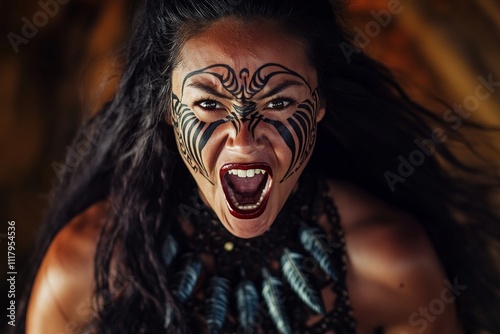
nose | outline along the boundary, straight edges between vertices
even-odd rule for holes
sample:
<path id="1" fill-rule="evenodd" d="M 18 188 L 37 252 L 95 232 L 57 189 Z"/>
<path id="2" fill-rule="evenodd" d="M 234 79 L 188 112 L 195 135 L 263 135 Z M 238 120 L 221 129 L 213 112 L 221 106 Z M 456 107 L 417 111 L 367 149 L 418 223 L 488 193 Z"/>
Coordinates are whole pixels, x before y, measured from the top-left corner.
<path id="1" fill-rule="evenodd" d="M 263 138 L 256 134 L 255 127 L 253 130 L 249 128 L 249 123 L 242 123 L 239 128 L 233 126 L 228 137 L 226 144 L 229 149 L 241 154 L 250 154 L 257 151 L 262 150 L 264 146 Z"/>

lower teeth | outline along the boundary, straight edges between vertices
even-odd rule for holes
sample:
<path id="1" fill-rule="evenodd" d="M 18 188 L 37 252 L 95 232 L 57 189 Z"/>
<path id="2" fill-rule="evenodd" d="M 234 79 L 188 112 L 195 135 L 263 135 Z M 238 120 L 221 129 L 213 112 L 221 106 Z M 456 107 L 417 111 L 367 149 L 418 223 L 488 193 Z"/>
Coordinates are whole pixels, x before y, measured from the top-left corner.
<path id="1" fill-rule="evenodd" d="M 240 210 L 253 210 L 258 208 L 262 202 L 267 191 L 267 183 L 265 187 L 263 190 L 259 199 L 257 203 L 252 205 L 253 204 L 247 205 L 240 205 L 236 200 L 234 196 L 235 195 L 231 195 L 231 198 L 235 204 L 236 207 Z"/>
<path id="2" fill-rule="evenodd" d="M 256 209 L 258 206 L 258 204 L 254 205 L 252 205 L 238 206 L 238 209 L 243 210 L 247 210 Z"/>

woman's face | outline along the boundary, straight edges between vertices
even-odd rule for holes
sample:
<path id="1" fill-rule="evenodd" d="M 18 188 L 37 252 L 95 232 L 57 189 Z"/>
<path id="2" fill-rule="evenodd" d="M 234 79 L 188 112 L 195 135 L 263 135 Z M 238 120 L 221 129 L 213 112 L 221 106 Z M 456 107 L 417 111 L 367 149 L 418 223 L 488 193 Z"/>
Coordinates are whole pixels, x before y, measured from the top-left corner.
<path id="1" fill-rule="evenodd" d="M 262 234 L 270 227 L 297 183 L 299 177 L 309 160 L 315 142 L 317 123 L 324 115 L 325 109 L 319 99 L 316 72 L 307 61 L 303 45 L 297 40 L 284 33 L 277 24 L 267 21 L 248 23 L 225 19 L 211 25 L 209 29 L 188 40 L 182 47 L 178 64 L 173 72 L 172 87 L 171 123 L 175 130 L 177 145 L 184 161 L 197 183 L 202 198 L 207 205 L 213 209 L 227 230 L 238 237 L 249 238 Z"/>

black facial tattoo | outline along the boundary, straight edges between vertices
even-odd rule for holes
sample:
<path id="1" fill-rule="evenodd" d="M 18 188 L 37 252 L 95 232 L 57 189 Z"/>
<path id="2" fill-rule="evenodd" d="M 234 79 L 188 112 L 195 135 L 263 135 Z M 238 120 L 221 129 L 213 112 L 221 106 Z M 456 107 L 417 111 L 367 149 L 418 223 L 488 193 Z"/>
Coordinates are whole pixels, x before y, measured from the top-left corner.
<path id="1" fill-rule="evenodd" d="M 195 173 L 199 173 L 214 185 L 208 173 L 202 157 L 202 152 L 214 132 L 220 125 L 230 122 L 238 133 L 244 125 L 254 137 L 255 128 L 262 122 L 272 125 L 277 131 L 290 150 L 292 159 L 286 173 L 280 181 L 281 183 L 288 178 L 300 168 L 310 154 L 315 142 L 317 126 L 316 119 L 319 108 L 319 96 L 317 88 L 313 90 L 301 75 L 279 64 L 269 63 L 257 69 L 251 77 L 248 68 L 242 69 L 238 75 L 234 69 L 227 65 L 221 64 L 216 64 L 187 74 L 182 83 L 182 89 L 180 97 L 172 92 L 172 119 L 178 143 L 179 150 L 187 163 Z M 186 81 L 196 76 L 207 76 L 207 75 L 215 77 L 226 91 L 237 101 L 239 105 L 232 103 L 231 108 L 223 118 L 210 122 L 201 121 L 194 112 L 182 100 Z M 287 85 L 287 82 L 300 80 L 309 90 L 310 94 L 309 98 L 299 103 L 292 115 L 283 122 L 277 119 L 273 119 L 272 114 L 260 112 L 252 98 L 266 86 L 271 78 L 278 75 L 283 76 L 282 84 L 278 84 L 271 92 L 283 89 L 282 85 Z M 211 99 L 204 99 L 210 102 L 218 102 Z M 279 97 L 276 101 L 282 101 Z"/>

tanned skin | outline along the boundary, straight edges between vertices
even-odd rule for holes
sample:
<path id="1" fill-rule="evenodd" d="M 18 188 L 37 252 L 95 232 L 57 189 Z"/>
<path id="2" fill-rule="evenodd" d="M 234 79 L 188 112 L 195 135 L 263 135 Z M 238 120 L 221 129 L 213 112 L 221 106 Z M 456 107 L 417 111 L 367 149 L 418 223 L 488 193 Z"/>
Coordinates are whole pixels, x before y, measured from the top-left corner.
<path id="1" fill-rule="evenodd" d="M 211 206 L 229 231 L 242 237 L 252 237 L 263 233 L 272 223 L 284 203 L 297 184 L 299 177 L 311 154 L 309 145 L 315 136 L 315 124 L 321 120 L 325 107 L 316 95 L 317 81 L 315 70 L 308 64 L 302 44 L 286 34 L 273 22 L 244 23 L 228 19 L 219 22 L 185 44 L 181 56 L 181 65 L 174 70 L 171 125 L 176 128 L 178 145 L 186 165 L 199 185 L 201 194 L 207 204 Z M 434 316 L 426 311 L 432 301 L 450 295 L 447 278 L 427 235 L 419 223 L 411 216 L 393 208 L 350 184 L 340 180 L 328 180 L 329 194 L 337 206 L 346 240 L 347 268 L 347 284 L 357 325 L 357 333 L 368 334 L 380 327 L 388 334 L 458 334 L 463 332 L 458 321 L 454 302 L 447 302 L 439 315 Z M 66 332 L 68 324 L 82 325 L 90 318 L 81 311 L 89 302 L 94 291 L 93 266 L 99 229 L 109 209 L 109 204 L 102 202 L 94 205 L 75 218 L 57 235 L 46 255 L 36 278 L 28 310 L 27 334 L 40 334 Z M 225 211 L 228 207 L 216 199 L 221 196 L 217 172 L 220 165 L 235 157 L 240 161 L 263 159 L 271 165 L 277 181 L 268 207 L 261 218 L 244 225 Z M 264 101 L 251 100 L 259 93 L 266 94 L 285 80 L 292 80 L 304 84 L 285 87 L 282 92 L 295 98 L 289 108 L 279 110 L 282 116 L 275 115 L 276 106 L 283 107 L 283 99 L 272 94 Z M 200 75 L 210 78 L 192 89 L 214 88 L 217 94 L 201 92 L 202 101 L 189 97 L 182 87 L 189 84 L 186 78 Z M 331 308 L 336 297 L 330 288 L 326 288 L 321 292 L 328 312 Z M 328 233 L 333 234 L 324 215 L 317 222 Z M 270 78 L 265 86 L 266 78 L 281 71 L 285 77 L 273 82 Z M 186 131 L 190 126 L 200 130 L 198 137 Z M 416 313 L 422 321 L 417 325 L 409 319 Z M 195 100 L 206 111 L 191 109 Z M 232 76 L 241 86 L 225 79 Z M 271 113 L 261 105 L 274 106 Z M 226 95 L 227 100 L 221 101 L 218 95 Z M 216 116 L 205 109 L 216 109 Z"/>

